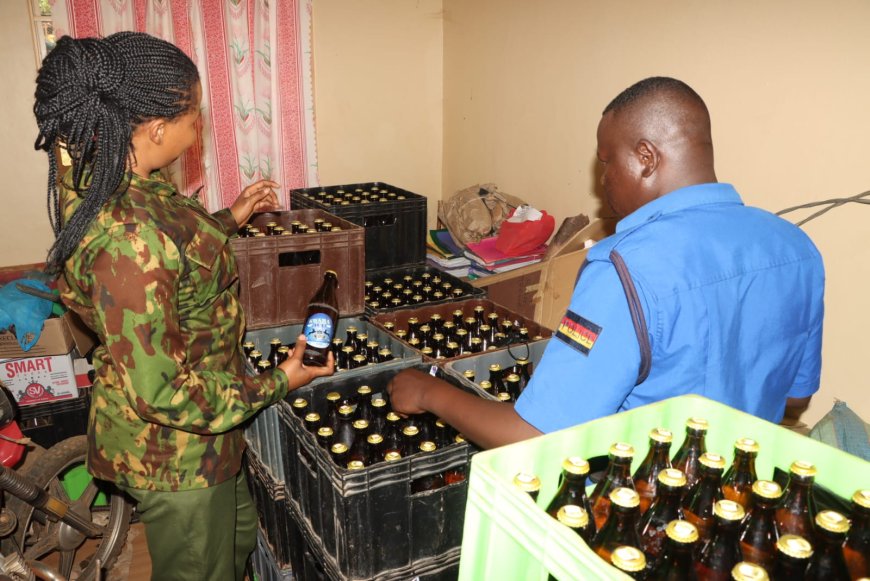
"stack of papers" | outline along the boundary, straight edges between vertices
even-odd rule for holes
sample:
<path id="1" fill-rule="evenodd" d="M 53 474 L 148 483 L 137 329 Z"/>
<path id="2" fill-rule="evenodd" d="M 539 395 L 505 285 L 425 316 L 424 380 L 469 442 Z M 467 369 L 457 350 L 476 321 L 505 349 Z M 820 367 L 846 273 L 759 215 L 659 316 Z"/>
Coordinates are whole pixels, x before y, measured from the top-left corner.
<path id="1" fill-rule="evenodd" d="M 545 243 L 527 254 L 520 256 L 508 256 L 497 249 L 495 243 L 497 237 L 493 236 L 476 243 L 469 243 L 464 255 L 472 261 L 469 271 L 469 277 L 476 278 L 509 271 L 539 262 L 544 258 L 547 248 Z"/>
<path id="2" fill-rule="evenodd" d="M 447 229 L 429 230 L 429 235 L 427 239 L 427 263 L 454 276 L 461 277 L 468 276 L 471 261 L 463 254 L 463 250 L 453 239 Z"/>

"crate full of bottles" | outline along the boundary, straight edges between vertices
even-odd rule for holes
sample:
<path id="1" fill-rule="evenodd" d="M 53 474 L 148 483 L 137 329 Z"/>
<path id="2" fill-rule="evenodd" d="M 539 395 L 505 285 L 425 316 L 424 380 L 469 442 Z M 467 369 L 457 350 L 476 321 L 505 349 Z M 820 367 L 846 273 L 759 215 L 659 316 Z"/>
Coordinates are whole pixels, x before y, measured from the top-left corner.
<path id="1" fill-rule="evenodd" d="M 437 569 L 447 563 L 457 566 L 467 488 L 467 467 L 475 449 L 439 419 L 426 415 L 403 418 L 390 411 L 386 387 L 396 370 L 388 370 L 361 377 L 334 380 L 330 392 L 302 387 L 278 405 L 288 454 L 284 478 L 292 508 L 312 545 L 321 546 L 326 563 L 348 578 L 411 578 L 414 571 Z M 432 371 L 431 367 L 417 364 L 416 369 Z"/>
<path id="2" fill-rule="evenodd" d="M 459 579 L 544 579 L 549 575 L 558 580 L 629 579 L 672 579 L 671 571 L 696 571 L 698 579 L 854 579 L 866 576 L 870 490 L 870 462 L 700 396 L 687 394 L 476 455 L 472 464 Z M 607 469 L 593 481 L 588 466 L 605 455 Z"/>
<path id="3" fill-rule="evenodd" d="M 506 349 L 483 353 L 465 358 L 457 359 L 444 364 L 445 373 L 455 377 L 464 384 L 475 390 L 485 398 L 506 402 L 515 402 L 529 381 L 550 340 L 545 339 L 535 342 L 510 346 Z"/>
<path id="4" fill-rule="evenodd" d="M 365 242 L 363 228 L 321 210 L 310 209 L 297 211 L 258 213 L 230 242 L 237 259 L 240 283 L 240 297 L 249 330 L 296 324 L 304 321 L 309 301 L 321 284 L 327 271 L 334 271 L 338 278 L 338 310 L 343 315 L 361 315 L 364 311 L 364 268 Z"/>
<path id="5" fill-rule="evenodd" d="M 367 270 L 422 264 L 426 257 L 427 197 L 381 182 L 352 184 L 299 189 L 291 191 L 291 208 L 296 209 L 315 209 L 322 210 L 365 228 L 365 266 Z"/>
<path id="6" fill-rule="evenodd" d="M 372 315 L 394 311 L 398 309 L 415 308 L 426 305 L 442 304 L 472 298 L 485 298 L 486 291 L 436 268 L 424 265 L 366 272 L 365 295 L 366 312 Z"/>
<path id="7" fill-rule="evenodd" d="M 469 299 L 446 304 L 426 306 L 376 315 L 370 319 L 390 334 L 421 353 L 425 361 L 434 361 L 445 364 L 456 359 L 544 340 L 552 335 L 552 331 L 488 299 Z"/>

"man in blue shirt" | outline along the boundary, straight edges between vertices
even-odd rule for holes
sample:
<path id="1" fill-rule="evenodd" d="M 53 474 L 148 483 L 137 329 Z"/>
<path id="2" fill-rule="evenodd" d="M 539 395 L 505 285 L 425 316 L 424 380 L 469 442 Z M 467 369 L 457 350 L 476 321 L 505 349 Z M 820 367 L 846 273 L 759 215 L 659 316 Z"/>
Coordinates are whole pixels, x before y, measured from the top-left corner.
<path id="1" fill-rule="evenodd" d="M 688 85 L 671 78 L 653 77 L 627 88 L 606 107 L 598 128 L 598 158 L 602 165 L 601 183 L 609 205 L 621 219 L 614 234 L 590 249 L 567 311 L 530 382 L 515 406 L 477 399 L 425 374 L 408 370 L 398 375 L 389 388 L 394 409 L 404 413 L 434 412 L 482 447 L 499 446 L 684 393 L 700 394 L 774 422 L 801 413 L 820 382 L 824 274 L 821 257 L 809 238 L 793 225 L 765 211 L 744 206 L 733 186 L 716 183 L 709 114 L 703 100 Z"/>

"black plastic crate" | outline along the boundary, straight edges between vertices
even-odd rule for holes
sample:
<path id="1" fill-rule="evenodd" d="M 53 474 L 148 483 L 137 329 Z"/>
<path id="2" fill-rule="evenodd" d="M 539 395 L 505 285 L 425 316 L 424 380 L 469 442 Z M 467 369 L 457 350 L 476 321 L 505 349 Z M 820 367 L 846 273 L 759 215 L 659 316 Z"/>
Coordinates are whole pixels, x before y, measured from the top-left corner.
<path id="1" fill-rule="evenodd" d="M 437 573 L 445 566 L 444 559 L 455 553 L 458 562 L 467 493 L 467 479 L 430 491 L 411 494 L 412 483 L 417 479 L 454 468 L 464 468 L 467 474 L 470 458 L 477 450 L 468 443 L 452 444 L 429 454 L 415 454 L 390 463 L 381 462 L 355 472 L 337 467 L 284 401 L 279 403 L 282 428 L 289 455 L 285 464 L 284 482 L 288 489 L 291 509 L 308 532 L 306 536 L 311 545 L 321 550 L 326 568 L 334 567 L 341 578 L 364 579 L 405 579 L 416 576 L 409 573 L 431 567 Z M 388 370 L 365 377 L 337 381 L 330 387 L 344 396 L 352 396 L 359 385 L 369 385 L 375 394 L 381 392 L 397 370 Z M 326 403 L 322 394 L 310 402 L 311 410 L 326 415 Z M 300 388 L 290 397 L 310 397 L 310 388 Z M 473 390 L 446 375 L 447 380 L 474 394 Z M 429 366 L 418 364 L 415 368 L 429 371 Z"/>
<path id="2" fill-rule="evenodd" d="M 21 407 L 19 409 L 19 422 L 22 433 L 40 446 L 47 448 L 67 438 L 86 434 L 90 402 L 89 390 L 80 390 L 79 397 L 72 399 Z"/>
<path id="3" fill-rule="evenodd" d="M 486 289 L 478 288 L 461 279 L 434 267 L 423 265 L 416 265 L 407 267 L 375 270 L 366 272 L 366 296 L 365 301 L 366 313 L 370 315 L 392 312 L 401 309 L 417 308 L 422 306 L 448 303 L 466 299 L 486 297 Z M 428 280 L 433 281 L 432 288 L 447 289 L 443 299 L 425 298 L 422 302 L 410 303 L 404 302 L 399 306 L 388 305 L 379 300 L 377 306 L 372 304 L 378 297 L 373 296 L 371 289 L 378 287 L 386 288 L 385 284 L 386 279 L 392 279 L 392 285 L 399 284 L 403 285 L 403 289 L 393 289 L 393 294 L 402 293 L 404 289 L 409 286 L 409 280 L 405 278 L 410 276 L 412 280 L 424 280 L 424 275 L 429 275 Z M 460 289 L 462 294 L 453 294 L 451 289 Z M 445 283 L 451 285 L 446 288 Z M 372 283 L 370 288 L 368 282 Z"/>
<path id="4" fill-rule="evenodd" d="M 532 367 L 532 374 L 539 363 L 548 344 L 550 339 L 534 342 L 534 343 L 514 345 L 506 349 L 478 354 L 448 362 L 444 366 L 445 373 L 455 376 L 458 381 L 477 390 L 482 397 L 495 400 L 496 398 L 480 387 L 480 382 L 489 378 L 489 365 L 498 363 L 503 369 L 514 365 L 517 359 L 522 358 L 528 359 Z M 468 370 L 474 371 L 475 379 L 472 383 L 464 374 Z"/>
<path id="5" fill-rule="evenodd" d="M 294 210 L 311 208 L 322 210 L 365 228 L 365 265 L 367 270 L 425 263 L 426 251 L 427 197 L 381 182 L 363 183 L 298 189 L 291 191 L 291 206 Z M 362 194 L 370 194 L 374 191 L 378 192 L 377 197 L 363 198 Z M 335 196 L 331 201 L 326 196 Z M 360 200 L 353 200 L 355 194 Z"/>

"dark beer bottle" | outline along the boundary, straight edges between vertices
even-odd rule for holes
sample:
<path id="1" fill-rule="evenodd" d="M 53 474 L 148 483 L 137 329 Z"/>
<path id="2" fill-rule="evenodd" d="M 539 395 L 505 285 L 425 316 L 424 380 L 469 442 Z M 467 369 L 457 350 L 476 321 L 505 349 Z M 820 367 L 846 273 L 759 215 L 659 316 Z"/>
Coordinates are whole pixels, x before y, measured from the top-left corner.
<path id="1" fill-rule="evenodd" d="M 251 354 L 256 348 L 255 344 L 251 341 L 247 341 L 242 344 L 243 352 L 246 358 L 250 359 Z"/>
<path id="2" fill-rule="evenodd" d="M 667 536 L 666 531 L 668 524 L 676 520 L 684 520 L 681 504 L 686 482 L 685 475 L 679 470 L 672 468 L 665 468 L 659 472 L 657 492 L 649 508 L 642 516 L 639 522 L 639 531 L 643 551 L 648 555 L 648 565 L 653 568 L 664 551 Z"/>
<path id="3" fill-rule="evenodd" d="M 410 456 L 418 452 L 420 440 L 419 428 L 415 425 L 407 425 L 402 430 L 402 455 L 405 457 Z"/>
<path id="4" fill-rule="evenodd" d="M 594 532 L 592 528 L 592 522 L 587 511 L 579 505 L 567 504 L 560 507 L 556 513 L 555 518 L 562 524 L 570 528 L 580 536 L 587 544 L 591 543 L 594 536 Z"/>
<path id="5" fill-rule="evenodd" d="M 631 578 L 641 580 L 646 579 L 645 575 L 645 571 L 647 564 L 645 554 L 640 550 L 631 546 L 620 546 L 615 548 L 611 554 L 610 560 L 613 566 Z"/>
<path id="6" fill-rule="evenodd" d="M 338 420 L 336 428 L 334 430 L 334 438 L 335 442 L 344 444 L 349 450 L 352 446 L 355 438 L 354 419 L 354 415 L 353 408 L 348 405 L 341 405 L 338 411 Z"/>
<path id="7" fill-rule="evenodd" d="M 844 548 L 844 554 L 852 579 L 857 579 L 870 576 L 870 489 L 863 489 L 855 492 L 852 497 L 852 509 L 850 513 L 851 527 Z"/>
<path id="8" fill-rule="evenodd" d="M 735 581 L 768 581 L 769 577 L 767 571 L 761 566 L 755 563 L 747 561 L 741 561 L 734 566 L 731 572 L 731 578 Z"/>
<path id="9" fill-rule="evenodd" d="M 546 512 L 555 519 L 560 507 L 567 505 L 576 505 L 582 507 L 587 513 L 591 515 L 591 505 L 586 494 L 586 481 L 590 468 L 586 460 L 577 456 L 564 458 L 562 465 L 562 470 L 559 488 L 547 507 Z"/>
<path id="10" fill-rule="evenodd" d="M 815 502 L 813 496 L 812 487 L 817 470 L 813 464 L 805 461 L 796 461 L 791 464 L 788 483 L 783 494 L 783 499 L 776 511 L 776 521 L 780 534 L 794 534 L 809 539 L 813 538 L 813 523 L 816 513 Z"/>
<path id="11" fill-rule="evenodd" d="M 318 429 L 316 435 L 317 442 L 328 452 L 331 448 L 334 441 L 334 434 L 332 428 L 327 426 L 323 426 Z"/>
<path id="12" fill-rule="evenodd" d="M 352 444 L 349 449 L 348 456 L 348 461 L 360 461 L 367 467 L 371 462 L 371 452 L 367 438 L 368 436 L 369 422 L 364 419 L 353 420 L 354 436 Z"/>
<path id="13" fill-rule="evenodd" d="M 257 370 L 258 374 L 262 374 L 268 372 L 272 367 L 271 363 L 266 360 L 261 360 L 257 366 Z"/>
<path id="14" fill-rule="evenodd" d="M 540 489 L 541 484 L 540 480 L 536 475 L 524 472 L 520 472 L 515 475 L 513 482 L 514 486 L 526 493 L 531 497 L 533 502 L 536 502 Z"/>
<path id="15" fill-rule="evenodd" d="M 295 398 L 291 404 L 291 408 L 293 413 L 296 417 L 303 418 L 308 412 L 309 407 L 309 403 L 306 399 L 299 397 L 300 398 Z"/>
<path id="16" fill-rule="evenodd" d="M 384 437 L 384 452 L 385 456 L 389 451 L 394 451 L 401 454 L 403 447 L 402 442 L 401 419 L 395 412 L 390 411 L 386 415 L 385 419 L 386 421 L 383 435 Z"/>
<path id="17" fill-rule="evenodd" d="M 716 502 L 722 499 L 721 479 L 725 464 L 724 458 L 718 454 L 704 453 L 699 459 L 700 468 L 697 483 L 688 493 L 684 505 L 684 512 L 686 519 L 698 528 L 700 541 L 702 545 L 708 540 L 711 526 L 714 521 L 714 506 Z"/>
<path id="18" fill-rule="evenodd" d="M 620 487 L 610 492 L 611 508 L 607 520 L 595 535 L 590 546 L 602 559 L 609 562 L 611 554 L 616 547 L 626 545 L 640 549 L 641 543 L 638 531 L 639 511 L 639 496 L 632 488 Z"/>
<path id="19" fill-rule="evenodd" d="M 272 368 L 276 368 L 281 362 L 280 357 L 280 353 L 279 351 L 282 346 L 281 338 L 273 338 L 270 342 L 270 351 L 267 359 L 270 364 Z"/>
<path id="20" fill-rule="evenodd" d="M 726 581 L 731 578 L 731 572 L 735 565 L 743 560 L 739 540 L 739 525 L 745 514 L 743 507 L 735 502 L 727 500 L 718 500 L 715 504 L 713 509 L 714 519 L 710 532 L 709 540 L 704 543 L 698 555 L 696 569 L 699 579 L 714 581 Z"/>
<path id="21" fill-rule="evenodd" d="M 805 579 L 809 581 L 830 581 L 850 578 L 848 568 L 844 556 L 843 547 L 849 528 L 849 521 L 844 515 L 832 510 L 823 510 L 815 516 L 815 542 L 814 553 L 810 560 Z"/>
<path id="22" fill-rule="evenodd" d="M 592 514 L 596 531 L 600 531 L 608 517 L 610 510 L 610 493 L 614 490 L 621 487 L 634 488 L 631 472 L 631 464 L 634 454 L 634 449 L 630 444 L 618 442 L 611 445 L 609 449 L 609 461 L 604 478 L 597 484 L 589 499 L 592 509 Z"/>
<path id="23" fill-rule="evenodd" d="M 776 482 L 765 480 L 757 480 L 752 486 L 750 505 L 746 519 L 741 523 L 739 537 L 743 558 L 748 561 L 762 565 L 765 569 L 770 570 L 775 559 L 776 543 L 779 537 L 775 521 L 775 510 L 782 494 L 781 488 Z"/>
<path id="24" fill-rule="evenodd" d="M 332 340 L 334 336 L 339 315 L 336 291 L 338 283 L 337 274 L 329 269 L 324 275 L 323 283 L 311 300 L 309 304 L 305 323 L 303 327 L 303 332 L 307 340 L 302 364 L 322 367 L 326 364 Z"/>
<path id="25" fill-rule="evenodd" d="M 357 347 L 357 337 L 358 331 L 357 327 L 351 325 L 346 328 L 346 338 L 342 345 L 345 347 L 351 347 L 355 351 Z"/>
<path id="26" fill-rule="evenodd" d="M 640 510 L 641 514 L 645 513 L 656 495 L 658 473 L 663 469 L 671 467 L 670 450 L 673 437 L 671 432 L 663 428 L 655 428 L 649 432 L 649 448 L 647 454 L 633 475 L 635 489 L 640 497 Z M 661 525 L 666 527 L 667 520 Z"/>
<path id="27" fill-rule="evenodd" d="M 386 427 L 386 416 L 388 412 L 387 401 L 381 397 L 377 397 L 370 400 L 371 411 L 370 432 L 384 435 Z"/>
<path id="28" fill-rule="evenodd" d="M 759 451 L 759 443 L 750 438 L 740 438 L 735 442 L 733 462 L 723 476 L 722 485 L 724 498 L 737 502 L 747 508 L 752 490 L 753 483 L 757 480 L 755 461 Z"/>
<path id="29" fill-rule="evenodd" d="M 343 404 L 342 397 L 339 392 L 332 391 L 327 393 L 326 398 L 328 409 L 325 424 L 333 429 L 334 432 L 338 427 L 338 413 L 339 409 Z"/>
<path id="30" fill-rule="evenodd" d="M 316 412 L 308 412 L 304 417 L 303 422 L 307 430 L 311 433 L 316 435 L 317 431 L 321 426 L 321 419 L 320 415 Z"/>
<path id="31" fill-rule="evenodd" d="M 332 445 L 330 449 L 330 456 L 336 465 L 342 468 L 346 468 L 348 464 L 348 448 L 344 443 L 337 442 Z"/>
<path id="32" fill-rule="evenodd" d="M 672 466 L 680 470 L 687 476 L 687 492 L 692 489 L 698 477 L 699 465 L 699 460 L 702 454 L 706 452 L 705 436 L 709 426 L 707 420 L 700 418 L 689 418 L 686 423 L 686 435 L 682 444 L 672 459 Z"/>
<path id="33" fill-rule="evenodd" d="M 696 581 L 698 578 L 694 568 L 694 554 L 698 539 L 697 529 L 689 521 L 679 520 L 669 522 L 665 530 L 667 540 L 661 557 L 648 577 L 650 581 Z"/>
<path id="34" fill-rule="evenodd" d="M 411 494 L 434 490 L 443 487 L 445 484 L 443 473 L 437 472 L 431 474 L 416 478 L 411 483 Z M 418 451 L 423 454 L 433 453 L 438 448 L 434 442 L 426 440 L 419 443 Z"/>
<path id="35" fill-rule="evenodd" d="M 777 542 L 774 563 L 770 572 L 770 580 L 775 581 L 804 581 L 809 563 L 813 553 L 812 545 L 807 540 L 800 536 L 787 534 L 780 537 Z"/>
<path id="36" fill-rule="evenodd" d="M 370 423 L 371 423 L 373 419 L 372 396 L 372 390 L 370 386 L 366 385 L 362 385 L 357 388 L 357 400 L 356 417 L 359 419 L 363 419 Z"/>

